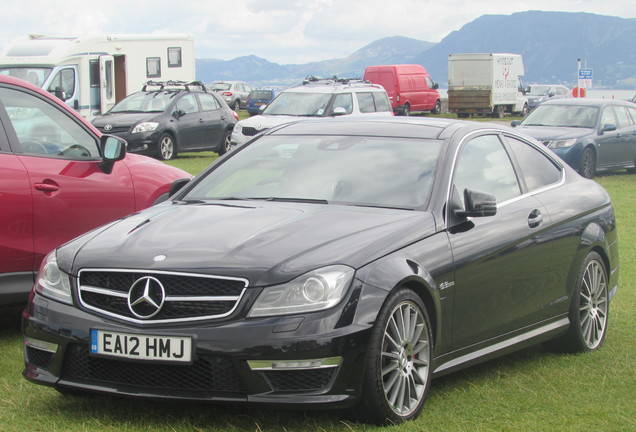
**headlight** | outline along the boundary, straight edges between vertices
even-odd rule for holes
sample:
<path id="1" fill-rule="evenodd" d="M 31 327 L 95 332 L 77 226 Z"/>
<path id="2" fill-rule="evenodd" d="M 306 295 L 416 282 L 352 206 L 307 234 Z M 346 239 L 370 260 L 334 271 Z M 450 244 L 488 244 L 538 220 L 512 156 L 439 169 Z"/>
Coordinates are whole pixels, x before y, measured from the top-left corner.
<path id="1" fill-rule="evenodd" d="M 41 264 L 35 286 L 36 291 L 43 296 L 68 304 L 72 304 L 71 295 L 70 280 L 68 275 L 61 271 L 57 264 L 55 250 L 47 255 Z"/>
<path id="2" fill-rule="evenodd" d="M 339 303 L 343 298 L 351 284 L 354 274 L 354 269 L 340 264 L 319 269 L 305 274 L 288 283 L 264 288 L 251 310 L 249 316 L 254 317 L 304 313 L 328 309 Z"/>
<path id="3" fill-rule="evenodd" d="M 577 139 L 567 139 L 565 140 L 554 140 L 544 141 L 544 143 L 547 147 L 552 149 L 559 148 L 569 147 L 574 145 L 577 141 Z"/>
<path id="4" fill-rule="evenodd" d="M 149 132 L 153 131 L 158 127 L 159 123 L 155 122 L 144 122 L 136 125 L 132 131 L 132 133 L 136 133 Z"/>
<path id="5" fill-rule="evenodd" d="M 242 129 L 242 125 L 240 123 L 236 123 L 233 129 L 233 133 L 240 133 Z"/>

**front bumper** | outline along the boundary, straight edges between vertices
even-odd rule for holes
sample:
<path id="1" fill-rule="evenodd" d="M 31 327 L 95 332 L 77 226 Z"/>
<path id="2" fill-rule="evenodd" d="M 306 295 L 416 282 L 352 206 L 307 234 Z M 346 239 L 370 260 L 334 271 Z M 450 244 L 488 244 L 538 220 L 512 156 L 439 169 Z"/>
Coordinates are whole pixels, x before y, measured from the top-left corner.
<path id="1" fill-rule="evenodd" d="M 305 406 L 313 404 L 328 404 L 332 406 L 349 406 L 355 403 L 360 394 L 365 353 L 372 324 L 363 325 L 353 322 L 342 326 L 343 314 L 351 315 L 352 299 L 328 311 L 296 316 L 233 320 L 223 322 L 142 327 L 97 316 L 67 305 L 52 301 L 36 294 L 23 314 L 22 322 L 24 338 L 25 377 L 32 382 L 53 387 L 145 398 L 208 401 L 251 402 Z M 162 335 L 191 336 L 195 347 L 192 365 L 98 357 L 89 354 L 90 330 L 95 328 L 116 332 Z"/>
<path id="2" fill-rule="evenodd" d="M 133 133 L 125 132 L 110 132 L 111 135 L 115 135 L 123 139 L 127 142 L 127 152 L 128 152 L 151 156 L 157 154 L 158 144 L 162 132 L 158 130 L 149 132 Z M 109 133 L 108 131 L 103 133 Z"/>

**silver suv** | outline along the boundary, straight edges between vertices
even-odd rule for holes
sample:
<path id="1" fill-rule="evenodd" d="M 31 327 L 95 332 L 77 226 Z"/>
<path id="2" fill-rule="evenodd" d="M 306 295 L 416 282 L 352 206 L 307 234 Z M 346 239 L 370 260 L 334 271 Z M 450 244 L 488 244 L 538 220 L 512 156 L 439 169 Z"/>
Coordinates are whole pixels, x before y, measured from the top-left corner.
<path id="1" fill-rule="evenodd" d="M 259 133 L 278 125 L 296 120 L 300 117 L 330 117 L 346 115 L 383 116 L 392 116 L 393 112 L 386 92 L 382 86 L 359 80 L 333 78 L 329 79 L 321 79 L 309 77 L 301 84 L 287 89 L 282 92 L 263 110 L 261 115 L 254 116 L 239 122 L 234 127 L 231 138 L 231 146 L 237 146 L 241 145 Z"/>
<path id="2" fill-rule="evenodd" d="M 247 83 L 239 81 L 216 81 L 208 85 L 208 88 L 213 91 L 220 93 L 223 98 L 230 108 L 236 111 L 241 108 L 245 108 L 247 104 L 247 98 L 252 89 Z"/>

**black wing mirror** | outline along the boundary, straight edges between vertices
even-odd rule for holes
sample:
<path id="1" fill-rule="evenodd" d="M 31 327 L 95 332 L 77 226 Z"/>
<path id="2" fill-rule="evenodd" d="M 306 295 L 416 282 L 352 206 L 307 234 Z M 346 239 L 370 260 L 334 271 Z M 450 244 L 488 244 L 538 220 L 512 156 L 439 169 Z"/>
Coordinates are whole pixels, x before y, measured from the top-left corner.
<path id="1" fill-rule="evenodd" d="M 468 188 L 464 190 L 464 200 L 465 210 L 456 210 L 455 215 L 463 217 L 487 217 L 496 215 L 497 211 L 497 205 L 495 196 L 488 193 L 472 190 Z"/>

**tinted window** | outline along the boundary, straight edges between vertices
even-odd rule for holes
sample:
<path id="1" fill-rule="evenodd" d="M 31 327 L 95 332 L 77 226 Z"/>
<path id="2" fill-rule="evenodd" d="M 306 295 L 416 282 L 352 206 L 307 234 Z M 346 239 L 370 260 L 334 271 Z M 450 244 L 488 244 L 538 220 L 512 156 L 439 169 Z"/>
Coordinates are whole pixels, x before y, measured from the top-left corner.
<path id="1" fill-rule="evenodd" d="M 389 100 L 387 95 L 383 92 L 375 92 L 374 91 L 373 96 L 375 102 L 376 110 L 379 112 L 391 111 L 391 108 Z"/>
<path id="2" fill-rule="evenodd" d="M 217 101 L 212 95 L 206 94 L 199 94 L 199 99 L 201 104 L 202 110 L 203 111 L 212 111 L 216 110 L 220 108 L 220 104 Z"/>
<path id="3" fill-rule="evenodd" d="M 189 93 L 184 95 L 181 99 L 179 99 L 176 105 L 176 110 L 181 110 L 183 113 L 188 114 L 194 113 L 199 111 L 197 102 L 196 98 L 194 94 Z"/>
<path id="4" fill-rule="evenodd" d="M 366 113 L 375 112 L 375 105 L 372 93 L 370 92 L 366 92 L 364 93 L 356 93 L 357 101 L 358 101 L 359 109 L 361 113 Z"/>
<path id="5" fill-rule="evenodd" d="M 338 94 L 334 97 L 333 108 L 334 109 L 339 107 L 344 108 L 347 114 L 351 114 L 353 109 L 352 94 L 350 93 L 341 93 L 343 94 Z"/>
<path id="6" fill-rule="evenodd" d="M 271 197 L 277 198 L 326 200 L 330 202 L 351 203 L 366 205 L 415 208 L 426 204 L 434 178 L 441 142 L 420 139 L 363 137 L 357 136 L 279 136 L 273 135 L 260 138 L 220 165 L 203 178 L 187 195 L 184 199 L 247 198 Z"/>
<path id="7" fill-rule="evenodd" d="M 520 123 L 525 126 L 530 126 L 534 125 L 543 126 L 595 128 L 599 107 L 576 105 L 552 105 L 542 104 L 535 109 Z"/>
<path id="8" fill-rule="evenodd" d="M 601 121 L 600 126 L 601 128 L 605 126 L 605 125 L 612 124 L 617 126 L 618 127 L 616 119 L 613 112 L 612 108 L 608 106 L 604 108 L 601 117 Z"/>
<path id="9" fill-rule="evenodd" d="M 520 188 L 511 162 L 498 137 L 494 135 L 486 135 L 471 139 L 462 149 L 456 166 L 454 183 L 463 201 L 463 191 L 467 188 L 478 191 L 493 194 L 499 203 L 520 195 Z"/>
<path id="10" fill-rule="evenodd" d="M 507 137 L 507 140 L 511 147 L 517 161 L 521 169 L 528 191 L 533 191 L 558 182 L 562 179 L 562 170 L 541 152 L 533 147 L 529 144 L 515 138 Z"/>
<path id="11" fill-rule="evenodd" d="M 33 155 L 55 157 L 65 159 L 82 159 L 99 157 L 98 145 L 94 137 L 57 106 L 27 93 L 6 88 L 0 88 L 0 97 L 5 107 L 18 138 L 21 149 L 14 149 L 18 153 Z"/>
<path id="12" fill-rule="evenodd" d="M 622 128 L 629 127 L 631 123 L 630 120 L 629 116 L 624 107 L 619 106 L 615 106 L 614 108 L 616 119 L 617 117 L 617 128 Z"/>

